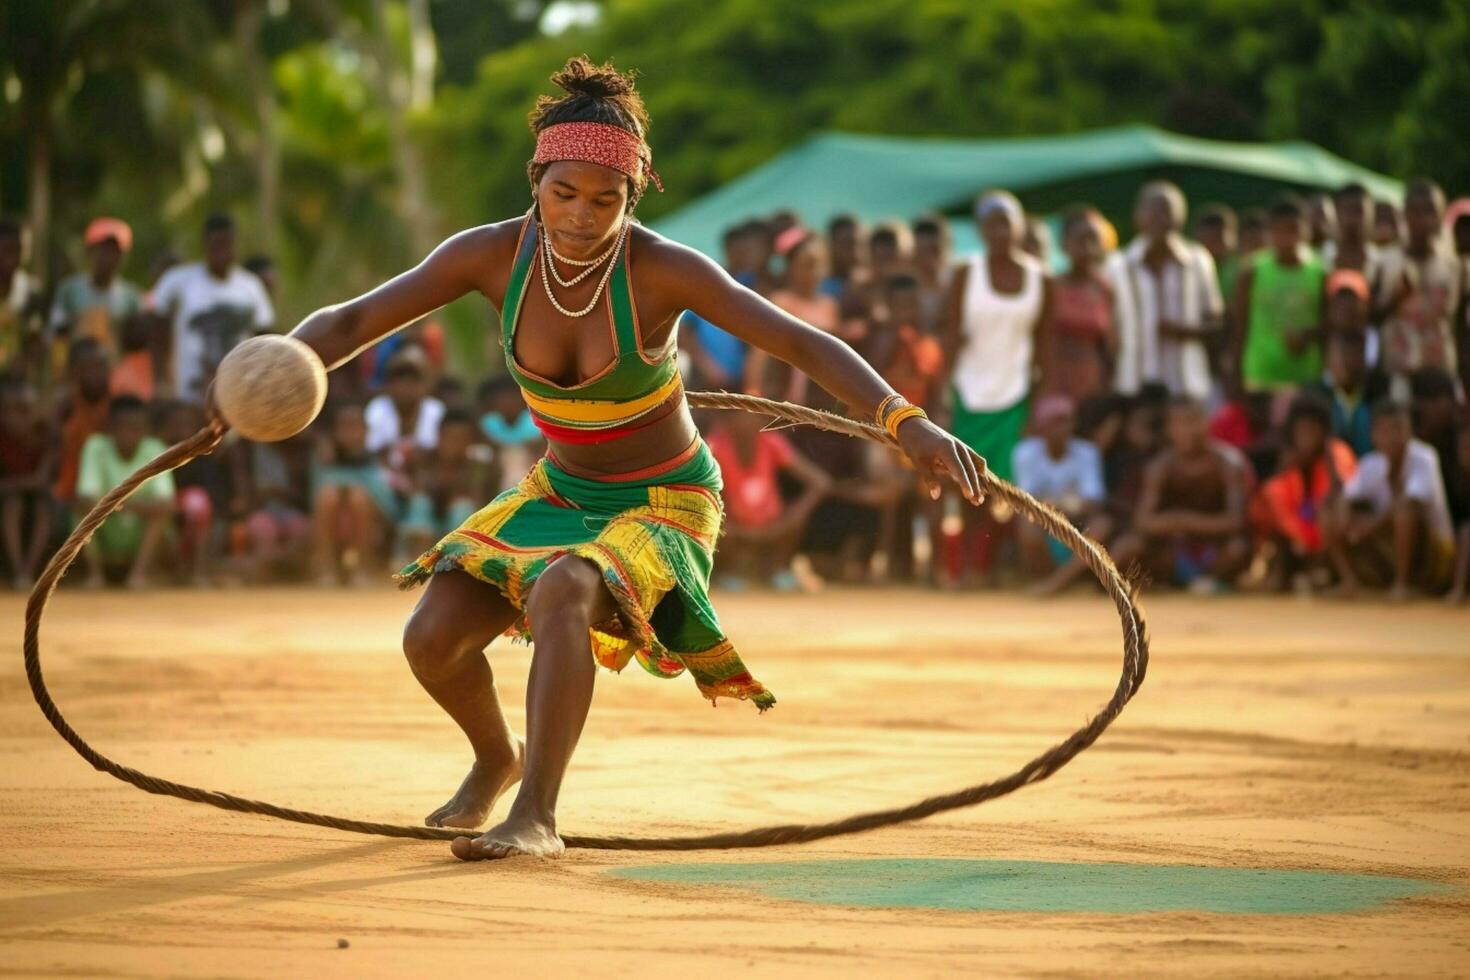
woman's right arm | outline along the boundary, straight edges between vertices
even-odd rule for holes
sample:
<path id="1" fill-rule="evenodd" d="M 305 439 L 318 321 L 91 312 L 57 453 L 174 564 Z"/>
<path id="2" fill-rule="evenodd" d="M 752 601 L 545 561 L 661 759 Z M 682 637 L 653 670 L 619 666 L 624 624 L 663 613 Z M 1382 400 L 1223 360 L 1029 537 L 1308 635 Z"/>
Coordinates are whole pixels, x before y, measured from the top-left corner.
<path id="1" fill-rule="evenodd" d="M 502 264 L 496 258 L 508 260 L 514 244 L 518 220 L 466 230 L 446 240 L 415 267 L 364 294 L 346 302 L 323 308 L 305 318 L 290 334 L 314 349 L 330 372 L 388 334 L 474 290 L 485 290 L 490 270 Z"/>

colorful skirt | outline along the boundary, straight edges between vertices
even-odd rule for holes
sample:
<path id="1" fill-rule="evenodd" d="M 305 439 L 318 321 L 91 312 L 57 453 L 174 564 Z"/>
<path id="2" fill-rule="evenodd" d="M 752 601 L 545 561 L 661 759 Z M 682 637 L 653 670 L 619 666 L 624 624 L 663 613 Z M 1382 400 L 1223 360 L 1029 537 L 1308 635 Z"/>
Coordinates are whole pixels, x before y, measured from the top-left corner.
<path id="1" fill-rule="evenodd" d="M 655 677 L 673 678 L 687 669 L 702 694 L 713 702 L 720 696 L 751 700 L 762 712 L 776 702 L 774 696 L 750 674 L 721 628 L 708 595 L 714 552 L 723 521 L 722 480 L 718 464 L 702 439 L 697 438 L 686 451 L 671 460 L 640 471 L 594 480 L 567 473 L 548 455 L 539 459 L 519 485 L 502 493 L 395 576 L 400 588 L 412 588 L 440 571 L 457 569 L 493 586 L 521 613 L 504 635 L 529 643 L 535 628 L 526 615 L 526 601 L 538 577 L 553 562 L 569 554 L 591 561 L 598 567 L 619 611 L 589 630 L 593 656 L 604 667 L 618 672 L 634 658 Z"/>

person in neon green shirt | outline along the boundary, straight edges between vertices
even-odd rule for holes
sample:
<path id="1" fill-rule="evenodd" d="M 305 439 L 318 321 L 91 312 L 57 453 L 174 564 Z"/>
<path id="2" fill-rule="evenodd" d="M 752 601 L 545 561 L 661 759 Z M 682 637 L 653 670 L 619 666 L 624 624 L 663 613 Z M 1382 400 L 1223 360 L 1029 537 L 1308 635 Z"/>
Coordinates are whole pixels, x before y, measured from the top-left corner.
<path id="1" fill-rule="evenodd" d="M 127 567 L 127 587 L 135 589 L 148 587 L 147 573 L 172 535 L 175 504 L 173 474 L 165 472 L 142 484 L 120 511 L 104 522 L 87 546 L 89 569 L 88 587 L 102 586 L 104 564 L 121 564 Z M 106 430 L 90 435 L 82 448 L 76 492 L 77 515 L 86 513 L 104 495 L 167 448 L 161 440 L 149 434 L 148 406 L 135 396 L 118 396 L 110 403 Z"/>
<path id="2" fill-rule="evenodd" d="M 1319 257 L 1303 244 L 1303 208 L 1294 198 L 1284 197 L 1270 209 L 1269 232 L 1270 247 L 1259 252 L 1240 269 L 1235 287 L 1235 349 L 1240 381 L 1246 391 L 1283 391 L 1319 380 L 1323 369 L 1322 354 L 1324 334 L 1322 319 L 1325 270 Z"/>

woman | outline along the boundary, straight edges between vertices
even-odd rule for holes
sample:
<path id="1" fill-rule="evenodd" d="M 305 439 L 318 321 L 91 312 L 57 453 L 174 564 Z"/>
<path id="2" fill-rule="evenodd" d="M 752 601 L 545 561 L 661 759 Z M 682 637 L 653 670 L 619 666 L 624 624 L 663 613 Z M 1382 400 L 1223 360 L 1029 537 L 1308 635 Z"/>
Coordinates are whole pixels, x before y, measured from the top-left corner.
<path id="1" fill-rule="evenodd" d="M 785 233 L 795 240 L 785 251 L 786 272 L 784 286 L 769 293 L 771 302 L 790 315 L 824 332 L 841 335 L 839 303 L 836 299 L 821 290 L 829 268 L 826 247 L 822 239 L 814 233 L 795 228 Z M 779 386 L 768 390 L 766 377 L 770 355 L 756 348 L 746 360 L 746 390 L 755 393 L 778 389 L 784 401 L 802 404 L 807 402 L 807 377 L 796 371 L 782 368 Z M 843 336 L 850 341 L 858 338 Z"/>
<path id="2" fill-rule="evenodd" d="M 1011 478 L 1011 457 L 1028 419 L 1032 378 L 1038 358 L 1037 339 L 1047 336 L 1043 326 L 1050 318 L 1052 283 L 1039 261 L 1021 248 L 1027 225 L 1019 200 L 1005 191 L 991 191 L 980 198 L 974 211 L 985 250 L 956 272 L 947 304 L 943 345 L 951 373 L 954 433 L 970 448 L 991 462 L 990 469 L 1007 480 Z M 974 511 L 966 522 L 966 534 L 975 552 L 977 571 L 983 574 L 988 564 L 988 548 L 995 529 L 982 511 Z"/>
<path id="3" fill-rule="evenodd" d="M 786 314 L 736 282 L 706 257 L 638 226 L 630 215 L 653 172 L 645 142 L 646 112 L 628 76 L 578 57 L 552 78 L 567 95 L 540 99 L 530 119 L 538 147 L 528 170 L 535 204 L 527 215 L 461 232 L 445 242 L 418 266 L 359 298 L 312 313 L 293 333 L 334 368 L 396 329 L 473 290 L 500 308 L 504 357 L 550 446 L 519 486 L 502 494 L 399 574 L 404 585 L 429 582 L 404 631 L 404 649 L 415 676 L 469 737 L 477 759 L 457 793 L 427 819 L 431 825 L 476 828 L 484 821 L 497 797 L 519 779 L 522 783 L 507 817 L 482 836 L 456 838 L 451 849 L 461 859 L 557 854 L 564 849 L 554 824 L 557 793 L 589 709 L 596 661 L 618 668 L 635 655 L 649 671 L 668 677 L 688 668 L 705 695 L 750 698 L 763 708 L 775 701 L 745 670 L 707 600 L 710 561 L 721 522 L 719 471 L 691 419 L 674 360 L 676 319 L 687 308 L 805 372 L 855 410 L 872 416 L 882 407 L 905 453 L 937 494 L 941 478 L 952 479 L 972 502 L 981 500 L 975 462 L 954 439 L 906 407 L 897 408 L 890 387 L 841 341 Z M 506 631 L 536 640 L 527 693 L 527 734 L 523 744 L 506 725 L 483 649 Z"/>
<path id="4" fill-rule="evenodd" d="M 1070 212 L 1064 221 L 1062 243 L 1069 260 L 1069 270 L 1055 280 L 1053 288 L 1053 313 L 1042 346 L 1046 356 L 1041 368 L 1041 388 L 1044 393 L 1064 395 L 1076 405 L 1107 391 L 1117 348 L 1117 335 L 1114 325 L 1114 291 L 1100 267 L 1104 257 L 1099 217 L 1091 208 L 1080 208 Z"/>

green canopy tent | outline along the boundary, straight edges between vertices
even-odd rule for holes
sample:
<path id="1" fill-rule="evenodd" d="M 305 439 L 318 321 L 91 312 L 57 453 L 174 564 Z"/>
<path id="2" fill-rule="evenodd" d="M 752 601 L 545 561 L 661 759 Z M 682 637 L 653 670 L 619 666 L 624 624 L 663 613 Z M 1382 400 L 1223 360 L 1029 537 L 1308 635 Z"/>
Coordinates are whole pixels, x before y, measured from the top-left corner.
<path id="1" fill-rule="evenodd" d="M 865 220 L 911 219 L 928 210 L 951 215 L 960 251 L 973 247 L 975 237 L 966 213 L 977 192 L 1001 186 L 1017 194 L 1030 211 L 1050 213 L 1082 200 L 1098 206 L 1126 235 L 1133 197 L 1142 181 L 1164 177 L 1179 184 L 1193 204 L 1216 201 L 1239 207 L 1265 203 L 1281 190 L 1333 190 L 1352 181 L 1362 182 L 1375 197 L 1397 200 L 1402 184 L 1304 142 L 1236 143 L 1186 137 L 1145 126 L 1131 126 L 1076 134 L 1034 138 L 963 140 L 823 133 L 653 223 L 658 232 L 717 258 L 723 231 L 735 223 L 785 208 L 795 209 L 807 223 L 820 228 L 837 213 L 852 213 Z"/>

